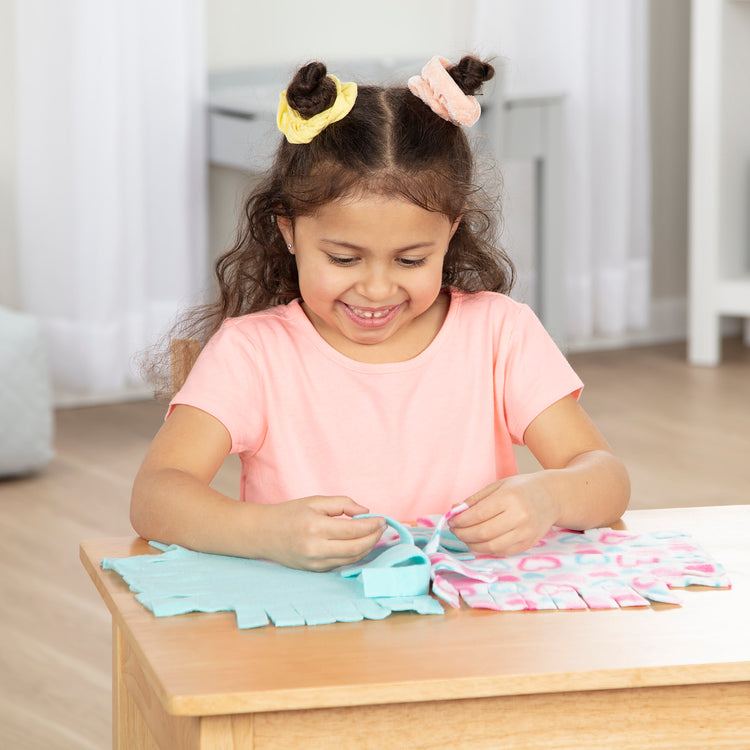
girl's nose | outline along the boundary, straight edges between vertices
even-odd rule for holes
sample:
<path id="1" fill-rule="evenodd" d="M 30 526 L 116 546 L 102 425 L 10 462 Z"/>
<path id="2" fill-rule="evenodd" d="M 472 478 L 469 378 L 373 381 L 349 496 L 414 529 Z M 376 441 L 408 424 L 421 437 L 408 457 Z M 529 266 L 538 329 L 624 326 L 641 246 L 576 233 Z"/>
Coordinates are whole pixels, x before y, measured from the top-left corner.
<path id="1" fill-rule="evenodd" d="M 397 285 L 387 270 L 379 266 L 371 266 L 363 269 L 363 272 L 357 284 L 357 292 L 369 300 L 374 301 L 383 301 L 393 296 L 397 289 Z"/>

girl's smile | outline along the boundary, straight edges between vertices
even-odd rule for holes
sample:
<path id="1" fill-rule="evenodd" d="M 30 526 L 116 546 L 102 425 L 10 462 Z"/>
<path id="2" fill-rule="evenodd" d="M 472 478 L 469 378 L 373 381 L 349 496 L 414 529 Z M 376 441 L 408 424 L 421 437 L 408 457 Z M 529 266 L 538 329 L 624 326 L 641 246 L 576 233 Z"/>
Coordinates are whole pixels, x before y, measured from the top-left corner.
<path id="1" fill-rule="evenodd" d="M 357 325 L 367 328 L 374 328 L 386 325 L 394 318 L 403 304 L 375 309 L 366 309 L 359 307 L 354 307 L 342 302 L 345 311 Z"/>
<path id="2" fill-rule="evenodd" d="M 354 359 L 371 362 L 401 361 L 412 358 L 427 347 L 439 330 L 447 311 L 447 298 L 441 294 L 443 261 L 458 221 L 452 224 L 444 214 L 428 211 L 408 201 L 374 194 L 359 198 L 337 201 L 324 205 L 315 214 L 297 217 L 293 222 L 280 216 L 278 224 L 296 259 L 303 309 L 320 335 L 337 350 Z"/>

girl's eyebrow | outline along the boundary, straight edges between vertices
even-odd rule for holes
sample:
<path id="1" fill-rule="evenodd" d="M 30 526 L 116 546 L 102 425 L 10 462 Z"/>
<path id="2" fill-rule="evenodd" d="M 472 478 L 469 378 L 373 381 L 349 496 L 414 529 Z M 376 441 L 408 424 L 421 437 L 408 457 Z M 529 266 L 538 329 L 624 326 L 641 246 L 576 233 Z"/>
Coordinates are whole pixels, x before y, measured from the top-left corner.
<path id="1" fill-rule="evenodd" d="M 351 250 L 358 252 L 367 252 L 368 249 L 349 242 L 330 239 L 322 238 L 320 242 Z M 417 243 L 393 250 L 394 254 L 401 253 L 417 249 L 429 248 L 434 246 L 436 242 L 428 241 Z"/>

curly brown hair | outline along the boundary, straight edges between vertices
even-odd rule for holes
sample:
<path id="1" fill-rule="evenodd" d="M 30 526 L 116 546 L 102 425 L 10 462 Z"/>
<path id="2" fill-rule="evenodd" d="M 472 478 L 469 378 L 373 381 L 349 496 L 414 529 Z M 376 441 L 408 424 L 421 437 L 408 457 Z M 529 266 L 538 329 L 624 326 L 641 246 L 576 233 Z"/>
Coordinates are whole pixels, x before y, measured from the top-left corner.
<path id="1" fill-rule="evenodd" d="M 270 171 L 247 199 L 234 246 L 217 260 L 215 268 L 219 296 L 212 302 L 192 309 L 170 334 L 198 339 L 202 346 L 227 318 L 244 315 L 288 302 L 300 296 L 295 258 L 288 250 L 277 224 L 277 218 L 310 215 L 327 202 L 373 192 L 405 199 L 425 209 L 445 214 L 452 222 L 462 217 L 444 258 L 443 285 L 467 292 L 487 290 L 509 293 L 514 280 L 514 268 L 507 254 L 498 245 L 496 235 L 499 207 L 477 183 L 475 161 L 469 141 L 461 128 L 437 115 L 405 86 L 365 86 L 359 86 L 354 106 L 344 118 L 329 125 L 308 144 L 293 144 L 282 138 Z M 286 91 L 288 105 L 307 119 L 331 107 L 337 91 L 322 62 L 312 62 L 299 69 Z M 465 94 L 474 94 L 495 74 L 491 64 L 467 55 L 447 71 Z"/>

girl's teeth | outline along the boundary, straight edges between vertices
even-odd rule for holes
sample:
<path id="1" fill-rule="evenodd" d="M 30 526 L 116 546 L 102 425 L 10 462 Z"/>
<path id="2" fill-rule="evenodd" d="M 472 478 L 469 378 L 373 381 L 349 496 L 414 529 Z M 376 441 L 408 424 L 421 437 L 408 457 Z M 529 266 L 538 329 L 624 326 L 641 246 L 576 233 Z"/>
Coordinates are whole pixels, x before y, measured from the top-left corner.
<path id="1" fill-rule="evenodd" d="M 357 308 L 351 307 L 352 311 L 357 315 L 361 317 L 370 318 L 379 318 L 383 317 L 388 314 L 389 310 L 374 312 L 361 310 Z"/>

